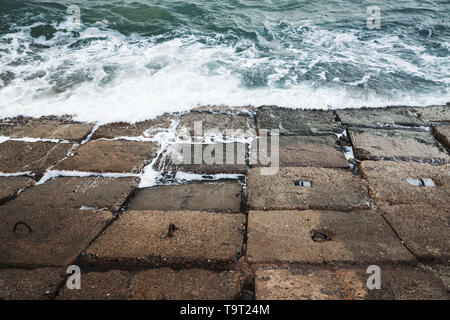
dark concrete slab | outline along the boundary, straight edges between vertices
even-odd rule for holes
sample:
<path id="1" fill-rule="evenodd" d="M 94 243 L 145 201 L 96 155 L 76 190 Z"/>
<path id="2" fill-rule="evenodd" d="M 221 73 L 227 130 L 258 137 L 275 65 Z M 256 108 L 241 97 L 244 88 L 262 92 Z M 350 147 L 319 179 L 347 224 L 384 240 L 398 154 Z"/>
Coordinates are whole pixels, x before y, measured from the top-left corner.
<path id="1" fill-rule="evenodd" d="M 112 214 L 107 211 L 92 211 L 63 208 L 58 209 L 38 206 L 28 207 L 20 207 L 4 205 L 0 207 L 0 264 L 17 267 L 53 267 L 66 266 L 72 263 L 85 248 L 113 218 Z M 18 222 L 26 222 L 17 226 L 16 231 L 12 231 Z M 32 231 L 31 233 L 26 225 L 30 227 Z"/>
<path id="2" fill-rule="evenodd" d="M 349 164 L 345 157 L 341 148 L 337 143 L 337 138 L 334 136 L 272 136 L 259 139 L 266 139 L 263 143 L 253 144 L 252 154 L 258 155 L 257 160 L 257 167 L 264 166 L 268 166 L 272 165 L 271 163 L 264 165 L 260 159 L 267 159 L 263 156 L 267 156 L 270 160 L 272 156 L 272 139 L 278 139 L 279 166 L 284 167 L 301 167 L 310 166 L 330 168 L 349 168 Z M 260 157 L 262 154 L 263 158 Z"/>
<path id="3" fill-rule="evenodd" d="M 193 112 L 192 112 L 190 112 L 182 116 L 176 131 L 177 136 L 185 141 L 191 137 L 214 137 L 216 136 L 229 138 L 248 137 L 252 137 L 256 136 L 256 131 L 254 118 L 250 115 L 226 113 Z"/>
<path id="4" fill-rule="evenodd" d="M 149 138 L 154 136 L 159 133 L 166 131 L 170 126 L 174 118 L 173 114 L 164 114 L 153 119 L 134 123 L 118 122 L 106 124 L 99 127 L 94 133 L 92 137 L 93 140 L 104 138 L 105 139 L 112 139 L 122 137 L 131 137 L 144 136 Z"/>
<path id="5" fill-rule="evenodd" d="M 354 149 L 355 158 L 362 160 L 396 159 L 401 160 L 417 160 L 431 162 L 448 162 L 450 157 L 434 138 L 430 132 L 425 132 L 401 130 L 385 130 L 363 129 L 349 129 L 350 136 Z"/>
<path id="6" fill-rule="evenodd" d="M 315 266 L 301 266 L 287 269 L 269 268 L 260 268 L 256 271 L 255 288 L 256 300 L 388 300 L 448 300 L 449 296 L 442 284 L 431 273 L 420 267 L 408 266 L 386 266 L 380 266 L 381 276 L 381 288 L 377 290 L 369 290 L 366 285 L 369 275 L 364 268 L 327 268 Z"/>
<path id="7" fill-rule="evenodd" d="M 10 199 L 14 196 L 17 191 L 23 190 L 30 186 L 34 185 L 34 180 L 27 177 L 17 176 L 19 177 L 0 177 L 0 204 L 2 204 Z"/>
<path id="8" fill-rule="evenodd" d="M 343 125 L 362 127 L 371 127 L 375 128 L 382 127 L 387 127 L 394 128 L 400 126 L 412 126 L 417 127 L 426 125 L 407 107 L 388 107 L 386 108 L 372 108 L 350 109 L 336 110 L 336 113 Z"/>
<path id="9" fill-rule="evenodd" d="M 42 268 L 38 269 L 29 270 L 19 269 L 0 269 L 0 300 L 46 300 L 51 298 L 56 295 L 58 285 L 64 280 L 64 269 L 48 268 Z"/>
<path id="10" fill-rule="evenodd" d="M 445 125 L 447 126 L 438 126 L 433 128 L 433 133 L 436 139 L 442 143 L 442 144 L 448 148 L 450 148 L 450 125 Z"/>
<path id="11" fill-rule="evenodd" d="M 415 258 L 403 245 L 381 216 L 375 212 L 370 210 L 349 212 L 325 211 L 290 211 L 250 211 L 248 221 L 247 246 L 247 258 L 252 263 L 312 263 L 335 262 L 365 265 L 387 262 L 414 262 Z"/>
<path id="12" fill-rule="evenodd" d="M 378 208 L 385 216 L 389 223 L 406 245 L 416 256 L 421 258 L 421 261 L 429 260 L 438 261 L 446 263 L 450 262 L 450 239 L 448 236 L 448 228 L 450 224 L 450 210 L 448 206 L 440 207 L 419 203 L 414 204 L 392 205 L 379 205 Z"/>
<path id="13" fill-rule="evenodd" d="M 335 133 L 342 133 L 344 129 L 338 126 L 333 116 L 332 111 L 324 110 L 304 110 L 273 107 L 260 107 L 257 114 L 258 131 L 261 136 L 262 130 L 266 130 L 269 132 L 274 129 L 278 129 L 280 135 L 327 135 Z"/>
<path id="14" fill-rule="evenodd" d="M 413 108 L 413 111 L 418 114 L 418 116 L 422 119 L 426 121 L 433 122 L 450 122 L 450 105 L 442 105 L 442 106 L 418 107 Z"/>
<path id="15" fill-rule="evenodd" d="M 84 263 L 91 264 L 122 265 L 169 266 L 199 266 L 223 270 L 233 265 L 242 251 L 245 215 L 203 212 L 159 211 L 127 211 L 100 236 L 88 249 L 82 258 Z M 172 223 L 176 227 L 169 231 Z"/>
<path id="16" fill-rule="evenodd" d="M 278 172 L 274 175 L 262 175 L 259 168 L 253 168 L 249 170 L 247 177 L 247 204 L 249 208 L 261 210 L 300 209 L 340 209 L 367 208 L 370 204 L 370 199 L 368 194 L 366 182 L 361 177 L 357 176 L 346 170 L 318 168 L 311 167 L 297 168 L 290 167 L 288 168 L 279 168 Z M 300 181 L 308 182 L 310 186 L 302 186 L 296 185 Z"/>
<path id="17" fill-rule="evenodd" d="M 247 242 L 247 257 L 250 263 L 309 263 L 316 264 L 328 262 L 348 263 L 358 265 L 367 265 L 381 263 L 415 262 L 415 258 L 403 245 L 381 216 L 375 212 L 371 210 L 347 212 L 325 211 L 298 211 L 291 210 L 287 211 L 249 211 Z"/>
<path id="18" fill-rule="evenodd" d="M 134 198 L 131 199 L 128 205 L 128 210 L 152 210 L 175 211 L 202 211 L 232 213 L 237 213 L 241 212 L 242 193 L 242 187 L 238 180 L 228 181 L 217 181 L 193 183 L 178 185 L 157 186 L 150 188 L 140 189 Z"/>
<path id="19" fill-rule="evenodd" d="M 19 117 L 13 118 L 5 119 L 0 122 L 0 135 L 16 138 L 22 138 L 26 137 L 31 138 L 51 139 L 70 140 L 79 142 L 85 138 L 93 127 L 93 124 L 89 123 L 84 123 L 72 121 L 69 117 L 46 117 L 36 118 Z"/>
<path id="20" fill-rule="evenodd" d="M 92 272 L 82 275 L 83 283 L 81 290 L 70 290 L 63 288 L 57 298 L 59 300 L 101 300 L 118 299 L 141 300 L 231 300 L 240 298 L 243 282 L 243 278 L 241 274 L 235 271 L 215 272 L 206 270 L 196 269 L 181 270 L 177 271 L 167 268 L 160 268 L 136 272 L 132 272 L 113 270 L 106 272 Z"/>
<path id="21" fill-rule="evenodd" d="M 448 200 L 450 197 L 450 178 L 449 173 L 450 165 L 433 165 L 421 163 L 384 161 L 363 161 L 360 167 L 362 175 L 366 178 L 369 184 L 370 195 L 377 200 L 387 201 L 394 204 L 410 203 L 411 204 L 420 202 L 427 203 L 431 205 L 438 205 L 442 207 L 448 206 Z M 431 179 L 435 186 L 415 185 L 414 182 L 420 179 Z"/>
<path id="22" fill-rule="evenodd" d="M 29 171 L 33 173 L 38 177 L 44 173 L 49 168 L 65 157 L 74 145 L 70 143 L 32 142 L 12 141 L 6 141 L 0 144 L 0 172 L 8 173 L 27 172 Z"/>
<path id="23" fill-rule="evenodd" d="M 121 140 L 109 141 L 98 140 L 96 141 L 91 141 L 79 147 L 75 152 L 73 156 L 69 157 L 60 163 L 54 168 L 58 170 L 97 172 L 130 173 L 139 173 L 145 165 L 150 163 L 153 158 L 157 156 L 157 150 L 158 146 L 152 142 L 142 142 Z"/>
<path id="24" fill-rule="evenodd" d="M 168 172 L 180 171 L 183 172 L 207 174 L 228 173 L 244 173 L 248 168 L 247 162 L 248 160 L 248 145 L 243 143 L 225 143 L 203 144 L 182 144 L 173 145 L 161 155 L 155 165 L 155 169 L 159 171 Z"/>
<path id="25" fill-rule="evenodd" d="M 9 206 L 22 207 L 45 206 L 49 208 L 69 208 L 78 209 L 82 208 L 89 209 L 89 208 L 98 210 L 106 208 L 115 212 L 119 210 L 121 206 L 134 191 L 137 187 L 139 182 L 139 178 L 121 178 L 87 177 L 58 177 L 24 191 L 13 201 L 7 204 Z"/>

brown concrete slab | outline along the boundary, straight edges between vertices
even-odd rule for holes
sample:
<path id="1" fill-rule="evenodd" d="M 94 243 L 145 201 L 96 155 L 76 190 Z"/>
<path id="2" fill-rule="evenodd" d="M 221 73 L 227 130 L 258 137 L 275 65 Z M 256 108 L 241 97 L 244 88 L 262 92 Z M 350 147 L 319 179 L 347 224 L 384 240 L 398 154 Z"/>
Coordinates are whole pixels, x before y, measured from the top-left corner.
<path id="1" fill-rule="evenodd" d="M 418 118 L 408 107 L 388 107 L 386 108 L 369 108 L 336 110 L 336 113 L 342 123 L 342 124 L 350 126 L 371 127 L 377 128 L 378 127 L 390 127 L 392 128 L 400 126 L 414 126 L 418 127 L 426 124 Z"/>
<path id="2" fill-rule="evenodd" d="M 418 107 L 413 108 L 413 111 L 417 113 L 421 119 L 426 120 L 424 121 L 439 122 L 449 122 L 450 120 L 450 105 L 442 105 L 442 106 Z"/>
<path id="3" fill-rule="evenodd" d="M 401 160 L 418 160 L 432 162 L 448 162 L 450 157 L 438 143 L 430 132 L 425 132 L 401 130 L 384 130 L 362 129 L 349 129 L 350 136 L 354 149 L 355 158 L 362 160 L 396 159 Z"/>
<path id="4" fill-rule="evenodd" d="M 450 165 L 448 164 L 439 166 L 421 163 L 384 161 L 363 161 L 360 166 L 362 175 L 366 178 L 369 184 L 369 191 L 371 196 L 376 199 L 390 202 L 395 204 L 423 202 L 434 205 L 448 206 L 448 200 L 450 196 Z M 432 179 L 436 187 L 418 186 L 409 183 L 407 179 L 428 179 Z"/>
<path id="5" fill-rule="evenodd" d="M 156 186 L 151 188 L 139 189 L 135 197 L 131 199 L 127 208 L 130 210 L 152 210 L 175 211 L 202 211 L 232 213 L 237 213 L 241 212 L 242 193 L 242 187 L 239 181 L 233 180 L 228 181 L 217 181 L 193 183 L 178 185 Z"/>
<path id="6" fill-rule="evenodd" d="M 174 117 L 170 114 L 165 114 L 152 119 L 138 122 L 134 123 L 118 122 L 106 124 L 99 127 L 94 133 L 92 137 L 93 140 L 104 138 L 105 139 L 112 139 L 122 137 L 136 137 L 138 136 L 153 137 L 157 134 L 165 131 L 169 128 Z"/>
<path id="7" fill-rule="evenodd" d="M 121 140 L 111 141 L 105 141 L 99 140 L 97 141 L 91 141 L 81 146 L 75 151 L 74 155 L 64 160 L 55 167 L 56 170 L 80 171 L 91 172 L 139 173 L 144 166 L 150 163 L 157 153 L 157 147 L 156 143 L 150 142 L 142 142 Z"/>
<path id="8" fill-rule="evenodd" d="M 448 293 L 449 291 L 450 293 L 450 264 L 444 264 L 434 263 L 436 264 L 426 265 L 426 266 L 436 277 L 440 279 L 446 288 Z"/>
<path id="9" fill-rule="evenodd" d="M 32 142 L 12 141 L 11 140 L 0 143 L 0 172 L 9 173 L 32 171 L 37 177 L 41 175 L 50 167 L 54 165 L 65 157 L 74 145 L 70 143 Z"/>
<path id="10" fill-rule="evenodd" d="M 225 269 L 236 261 L 241 252 L 245 219 L 245 215 L 202 212 L 127 211 L 100 236 L 89 248 L 83 256 L 83 262 L 90 264 L 95 263 L 114 265 L 180 266 L 201 266 L 214 268 Z M 169 233 L 169 228 L 172 223 L 176 229 Z"/>
<path id="11" fill-rule="evenodd" d="M 49 208 L 71 208 L 78 209 L 82 208 L 101 209 L 107 208 L 113 211 L 118 211 L 122 205 L 138 186 L 139 178 L 113 178 L 115 179 L 100 177 L 58 177 L 24 191 L 13 201 L 7 204 L 10 206 L 21 207 L 45 206 Z"/>
<path id="12" fill-rule="evenodd" d="M 335 136 L 279 136 L 273 137 L 267 137 L 264 144 L 253 144 L 254 150 L 253 154 L 267 156 L 270 160 L 272 156 L 272 139 L 278 139 L 279 149 L 279 165 L 282 167 L 298 167 L 313 166 L 329 168 L 349 168 L 349 164 L 344 155 L 343 151 L 337 144 L 337 140 Z M 264 165 L 261 162 L 261 157 L 258 157 L 257 166 L 268 166 L 272 165 L 271 163 Z"/>
<path id="13" fill-rule="evenodd" d="M 416 260 L 396 236 L 379 213 L 370 210 L 349 212 L 323 211 L 253 211 L 249 212 L 247 240 L 247 258 L 252 263 L 311 263 L 316 264 L 326 262 L 338 262 L 362 265 L 386 262 L 412 262 Z M 325 238 L 321 238 L 321 233 L 330 238 Z M 312 240 L 314 236 L 317 241 Z"/>
<path id="14" fill-rule="evenodd" d="M 249 115 L 237 114 L 198 112 L 191 112 L 183 115 L 178 125 L 176 132 L 177 136 L 185 140 L 191 137 L 227 136 L 227 138 L 244 137 L 251 137 L 256 136 L 255 122 L 252 116 Z M 197 130 L 194 126 L 196 122 L 200 125 Z"/>
<path id="15" fill-rule="evenodd" d="M 29 207 L 20 207 L 4 205 L 0 207 L 0 264 L 10 266 L 32 266 L 36 267 L 65 266 L 73 262 L 81 252 L 113 218 L 112 214 L 107 211 L 93 211 L 64 208 L 58 209 L 39 206 Z M 18 225 L 16 232 L 12 231 L 18 222 L 25 222 L 33 231 L 31 233 L 25 225 Z"/>
<path id="16" fill-rule="evenodd" d="M 255 289 L 256 300 L 378 300 L 417 300 L 438 299 L 447 300 L 449 296 L 442 284 L 429 272 L 419 267 L 407 266 L 380 266 L 381 278 L 381 288 L 372 290 L 367 289 L 367 280 L 369 276 L 364 268 L 329 268 L 310 266 L 302 266 L 294 268 L 284 269 L 265 268 L 256 270 Z"/>
<path id="17" fill-rule="evenodd" d="M 437 140 L 441 142 L 442 144 L 448 148 L 450 148 L 450 125 L 445 125 L 447 126 L 438 126 L 433 128 L 433 133 Z"/>
<path id="18" fill-rule="evenodd" d="M 279 135 L 326 135 L 336 133 L 341 133 L 345 130 L 339 126 L 334 119 L 332 111 L 328 110 L 303 110 L 265 106 L 258 109 L 257 117 L 258 129 L 259 134 L 261 135 L 263 130 L 270 132 L 275 129 L 279 130 Z"/>
<path id="19" fill-rule="evenodd" d="M 82 286 L 81 290 L 70 290 L 65 287 L 61 290 L 57 298 L 59 300 L 99 300 L 119 299 L 142 300 L 230 300 L 239 298 L 241 293 L 243 282 L 242 275 L 238 272 L 231 271 L 219 272 L 220 273 L 198 269 L 192 269 L 176 271 L 168 268 L 160 268 L 142 271 L 132 272 L 113 270 L 105 272 L 92 272 L 82 275 Z"/>
<path id="20" fill-rule="evenodd" d="M 421 261 L 428 260 L 434 260 L 446 263 L 450 263 L 450 239 L 448 235 L 450 220 L 450 211 L 449 206 L 441 207 L 419 203 L 414 204 L 392 205 L 379 205 L 378 208 L 385 216 L 391 226 L 406 245 L 416 256 L 421 258 Z"/>
<path id="21" fill-rule="evenodd" d="M 279 169 L 275 175 L 261 175 L 260 168 L 253 168 L 249 170 L 247 177 L 247 204 L 249 208 L 266 210 L 289 209 L 338 209 L 367 208 L 370 204 L 370 199 L 368 194 L 366 182 L 357 175 L 353 175 L 350 171 L 335 169 L 330 169 L 309 167 L 299 168 L 288 167 Z M 305 181 L 310 183 L 311 187 L 304 187 L 293 185 L 299 181 Z"/>
<path id="22" fill-rule="evenodd" d="M 11 198 L 17 192 L 33 185 L 35 181 L 27 177 L 19 176 L 17 177 L 0 177 L 0 204 L 2 204 Z"/>
<path id="23" fill-rule="evenodd" d="M 70 140 L 79 142 L 85 138 L 93 127 L 93 124 L 77 122 L 71 120 L 67 117 L 57 117 L 49 116 L 51 117 L 31 118 L 21 117 L 6 119 L 0 123 L 0 135 L 16 138 L 22 138 L 27 137 L 32 138 L 51 139 Z"/>
<path id="24" fill-rule="evenodd" d="M 48 268 L 41 268 L 39 269 L 28 270 L 18 269 L 0 269 L 0 300 L 44 300 L 49 299 L 56 295 L 58 285 L 64 280 L 64 269 Z"/>
<path id="25" fill-rule="evenodd" d="M 241 143 L 225 143 L 203 144 L 175 144 L 168 148 L 168 150 L 162 154 L 155 164 L 155 169 L 159 171 L 170 172 L 180 171 L 184 172 L 206 174 L 229 173 L 244 173 L 248 168 L 247 162 L 248 156 L 248 145 Z"/>

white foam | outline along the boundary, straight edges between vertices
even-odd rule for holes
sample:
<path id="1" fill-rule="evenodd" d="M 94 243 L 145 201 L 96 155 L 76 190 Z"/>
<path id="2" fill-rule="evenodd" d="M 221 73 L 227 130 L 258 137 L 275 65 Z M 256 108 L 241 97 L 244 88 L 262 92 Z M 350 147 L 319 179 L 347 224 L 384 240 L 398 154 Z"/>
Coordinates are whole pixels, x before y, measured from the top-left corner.
<path id="1" fill-rule="evenodd" d="M 125 173 L 103 173 L 87 172 L 75 171 L 53 170 L 48 170 L 36 184 L 39 185 L 44 183 L 54 178 L 59 177 L 89 177 L 94 176 L 96 177 L 115 178 L 139 177 L 141 174 Z"/>

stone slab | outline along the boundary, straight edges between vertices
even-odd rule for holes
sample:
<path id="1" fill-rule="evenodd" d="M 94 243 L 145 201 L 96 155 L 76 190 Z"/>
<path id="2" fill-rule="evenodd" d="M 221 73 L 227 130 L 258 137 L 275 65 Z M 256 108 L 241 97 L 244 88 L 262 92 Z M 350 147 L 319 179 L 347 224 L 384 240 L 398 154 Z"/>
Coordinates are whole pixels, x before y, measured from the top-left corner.
<path id="1" fill-rule="evenodd" d="M 329 262 L 349 263 L 359 265 L 367 265 L 385 262 L 414 262 L 415 258 L 403 245 L 380 214 L 370 210 L 349 212 L 323 211 L 298 211 L 291 210 L 287 211 L 249 211 L 247 242 L 247 257 L 250 263 L 308 263 L 317 264 Z M 314 235 L 319 240 L 321 233 L 327 236 L 327 241 L 313 241 Z"/>
<path id="2" fill-rule="evenodd" d="M 420 107 L 413 108 L 413 111 L 417 113 L 422 120 L 433 122 L 449 122 L 450 120 L 450 105 L 446 104 L 448 105 L 424 107 L 420 108 Z"/>
<path id="3" fill-rule="evenodd" d="M 428 265 L 426 266 L 436 277 L 440 279 L 446 288 L 448 293 L 449 291 L 450 293 L 450 264 L 441 264 L 437 263 L 437 264 Z"/>
<path id="4" fill-rule="evenodd" d="M 202 211 L 232 213 L 237 213 L 241 212 L 242 198 L 242 187 L 238 180 L 232 180 L 228 181 L 217 181 L 185 184 L 181 185 L 156 186 L 151 188 L 140 189 L 134 198 L 131 199 L 127 207 L 130 210 L 151 210 L 174 211 Z"/>
<path id="5" fill-rule="evenodd" d="M 224 114 L 235 115 L 240 115 L 253 116 L 256 112 L 257 108 L 253 106 L 199 106 L 201 107 L 196 107 L 191 109 L 190 112 L 193 113 L 197 112 L 198 113 Z"/>
<path id="6" fill-rule="evenodd" d="M 133 123 L 119 122 L 111 123 L 99 126 L 92 136 L 92 140 L 101 139 L 111 139 L 123 137 L 136 137 L 141 136 L 149 138 L 153 137 L 157 134 L 168 130 L 173 120 L 173 115 L 169 114 L 165 114 L 152 119 Z"/>
<path id="7" fill-rule="evenodd" d="M 90 211 L 65 208 L 57 209 L 38 206 L 30 207 L 19 207 L 3 205 L 0 209 L 0 264 L 13 267 L 53 267 L 66 266 L 72 263 L 85 248 L 113 218 L 112 214 L 107 211 Z M 25 225 L 18 225 L 17 230 L 13 232 L 15 225 L 19 222 L 24 222 L 32 229 L 31 233 Z"/>
<path id="8" fill-rule="evenodd" d="M 67 156 L 73 145 L 69 143 L 36 142 L 12 141 L 11 140 L 0 143 L 0 172 L 9 173 L 26 172 L 30 171 L 38 177 L 44 173 L 49 168 Z"/>
<path id="9" fill-rule="evenodd" d="M 9 206 L 22 207 L 45 206 L 49 208 L 62 208 L 85 209 L 98 210 L 107 208 L 115 212 L 119 210 L 124 203 L 137 187 L 139 182 L 139 178 L 119 178 L 89 177 L 58 177 L 26 190 L 17 196 L 15 200 L 6 204 Z"/>
<path id="10" fill-rule="evenodd" d="M 22 138 L 26 137 L 30 138 L 53 139 L 68 140 L 80 142 L 82 140 L 87 137 L 94 125 L 90 123 L 84 123 L 72 121 L 66 117 L 48 117 L 34 118 L 18 117 L 3 120 L 0 124 L 0 135 L 16 138 Z"/>
<path id="11" fill-rule="evenodd" d="M 419 119 L 408 107 L 389 107 L 385 108 L 372 108 L 350 109 L 336 110 L 336 113 L 343 125 L 362 127 L 392 127 L 390 128 L 401 126 L 413 126 L 417 127 L 425 125 L 425 123 Z"/>
<path id="12" fill-rule="evenodd" d="M 252 137 L 256 136 L 255 122 L 252 116 L 248 115 L 238 114 L 214 113 L 209 113 L 191 112 L 183 115 L 176 130 L 176 136 L 185 141 L 191 137 L 215 138 L 214 137 L 238 138 Z M 198 127 L 193 127 L 197 121 Z"/>
<path id="13" fill-rule="evenodd" d="M 247 144 L 241 143 L 224 143 L 202 144 L 183 144 L 175 144 L 169 147 L 160 157 L 155 164 L 154 168 L 159 171 L 168 172 L 172 172 L 179 171 L 184 172 L 206 174 L 229 173 L 245 173 L 248 168 L 247 162 L 248 160 L 248 148 Z"/>
<path id="14" fill-rule="evenodd" d="M 259 168 L 253 168 L 248 171 L 247 178 L 247 206 L 252 209 L 270 210 L 287 209 L 341 209 L 364 208 L 369 207 L 370 203 L 366 182 L 358 176 L 347 170 L 307 167 L 301 168 L 285 167 L 287 168 L 279 168 L 277 173 L 273 175 L 262 175 Z M 293 185 L 299 181 L 304 181 L 310 183 L 311 187 L 304 187 Z"/>
<path id="15" fill-rule="evenodd" d="M 17 176 L 19 177 L 0 177 L 0 204 L 2 204 L 10 199 L 19 191 L 31 186 L 34 185 L 34 180 L 27 177 Z"/>
<path id="16" fill-rule="evenodd" d="M 438 141 L 440 141 L 442 144 L 448 148 L 450 148 L 450 125 L 445 125 L 447 126 L 438 126 L 433 128 L 433 131 L 434 135 Z"/>
<path id="17" fill-rule="evenodd" d="M 263 130 L 270 132 L 275 129 L 279 130 L 279 135 L 324 135 L 336 133 L 341 133 L 345 130 L 337 124 L 333 116 L 332 111 L 326 110 L 301 110 L 266 106 L 259 108 L 257 115 L 258 131 L 261 136 Z"/>
<path id="18" fill-rule="evenodd" d="M 79 171 L 90 172 L 102 172 L 125 173 L 139 173 L 145 165 L 150 163 L 153 158 L 157 156 L 157 147 L 156 143 L 150 142 L 142 142 L 121 140 L 109 141 L 98 140 L 92 141 L 82 145 L 75 151 L 73 156 L 69 157 L 60 163 L 54 168 L 57 170 Z"/>
<path id="19" fill-rule="evenodd" d="M 353 146 L 355 157 L 361 160 L 378 160 L 382 159 L 413 160 L 417 160 L 431 162 L 448 162 L 450 157 L 434 138 L 430 132 L 425 132 L 401 130 L 384 130 L 362 129 L 350 129 L 350 136 Z"/>
<path id="20" fill-rule="evenodd" d="M 398 235 L 405 243 L 408 248 L 422 261 L 432 260 L 446 263 L 450 263 L 450 238 L 448 233 L 450 224 L 450 206 L 440 207 L 419 203 L 416 204 L 390 205 L 379 205 L 378 209 L 383 212 L 388 222 Z"/>
<path id="21" fill-rule="evenodd" d="M 83 257 L 83 261 L 88 264 L 95 263 L 114 265 L 178 266 L 201 266 L 213 268 L 225 269 L 237 261 L 242 249 L 245 219 L 245 215 L 203 212 L 159 211 L 127 211 L 100 236 L 88 249 Z M 175 230 L 169 233 L 170 224 L 175 225 Z"/>
<path id="22" fill-rule="evenodd" d="M 216 272 L 199 269 L 192 269 L 176 271 L 168 268 L 158 268 L 133 273 L 125 271 L 113 270 L 106 272 L 92 272 L 82 275 L 83 284 L 81 290 L 70 290 L 63 288 L 57 298 L 59 300 L 106 300 L 110 299 L 149 300 L 228 300 L 239 299 L 243 284 L 243 279 L 241 273 L 232 271 Z"/>
<path id="23" fill-rule="evenodd" d="M 419 267 L 409 266 L 380 266 L 381 276 L 381 289 L 368 290 L 366 283 L 370 274 L 366 274 L 366 269 L 358 268 L 328 268 L 309 266 L 302 266 L 288 269 L 262 268 L 256 271 L 255 286 L 255 295 L 257 300 L 388 300 L 448 300 L 449 296 L 442 284 L 429 272 Z"/>
<path id="24" fill-rule="evenodd" d="M 433 165 L 421 163 L 407 162 L 381 161 L 363 161 L 360 166 L 362 175 L 366 178 L 369 184 L 369 190 L 370 194 L 374 199 L 386 201 L 395 204 L 422 202 L 443 207 L 448 206 L 448 200 L 450 197 L 450 165 Z M 408 179 L 432 179 L 436 187 L 418 186 L 408 183 Z"/>
<path id="25" fill-rule="evenodd" d="M 64 280 L 64 269 L 48 268 L 41 268 L 30 270 L 16 269 L 0 269 L 0 300 L 46 300 L 51 298 L 56 295 L 58 286 Z"/>
<path id="26" fill-rule="evenodd" d="M 257 155 L 257 166 L 269 166 L 273 164 L 271 163 L 264 165 L 261 160 L 267 157 L 272 160 L 273 155 L 272 152 L 272 139 L 279 139 L 278 144 L 279 166 L 284 167 L 298 167 L 313 166 L 329 168 L 349 168 L 349 164 L 345 157 L 341 147 L 338 146 L 336 136 L 271 136 L 263 143 L 253 144 L 252 154 Z M 275 151 L 276 153 L 276 142 L 275 145 Z"/>

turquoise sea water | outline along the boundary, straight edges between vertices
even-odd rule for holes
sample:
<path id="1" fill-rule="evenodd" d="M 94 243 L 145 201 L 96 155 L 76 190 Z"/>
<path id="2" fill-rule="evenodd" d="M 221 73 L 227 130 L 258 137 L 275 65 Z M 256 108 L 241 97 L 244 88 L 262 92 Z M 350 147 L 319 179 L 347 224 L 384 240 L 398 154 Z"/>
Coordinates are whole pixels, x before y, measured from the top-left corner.
<path id="1" fill-rule="evenodd" d="M 35 116 L 50 114 L 72 114 L 82 120 L 112 121 L 119 120 L 141 120 L 168 111 L 186 110 L 194 106 L 210 104 L 233 105 L 275 105 L 299 108 L 329 108 L 398 105 L 426 105 L 450 102 L 450 2 L 446 0 L 422 1 L 411 0 L 387 1 L 253 0 L 135 1 L 32 1 L 0 0 L 0 117 L 21 114 Z M 380 10 L 380 29 L 368 29 L 368 7 L 376 5 Z"/>

